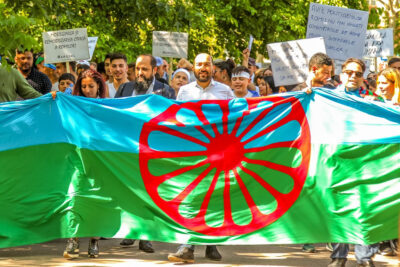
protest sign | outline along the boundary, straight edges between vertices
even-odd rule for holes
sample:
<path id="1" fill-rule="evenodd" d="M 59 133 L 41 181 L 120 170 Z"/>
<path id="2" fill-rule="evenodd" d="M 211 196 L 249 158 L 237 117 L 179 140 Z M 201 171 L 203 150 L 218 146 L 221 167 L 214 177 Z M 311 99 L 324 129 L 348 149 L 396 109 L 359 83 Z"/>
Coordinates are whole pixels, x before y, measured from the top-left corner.
<path id="1" fill-rule="evenodd" d="M 378 29 L 368 30 L 366 36 L 364 51 L 364 57 L 372 57 L 391 56 L 394 54 L 393 47 L 393 28 L 387 28 L 385 29 Z"/>
<path id="2" fill-rule="evenodd" d="M 250 35 L 250 37 L 248 45 L 248 50 L 251 51 L 252 47 L 252 46 L 254 39 L 253 35 Z"/>
<path id="3" fill-rule="evenodd" d="M 90 57 L 89 60 L 91 60 L 97 43 L 98 37 L 88 37 L 88 45 Z"/>
<path id="4" fill-rule="evenodd" d="M 308 73 L 308 61 L 314 54 L 319 52 L 326 53 L 325 46 L 323 38 L 319 37 L 320 38 L 315 38 L 291 41 L 287 42 L 267 44 L 268 54 L 271 62 L 274 79 L 275 86 L 297 84 L 305 81 Z"/>
<path id="5" fill-rule="evenodd" d="M 187 58 L 188 44 L 188 34 L 186 33 L 173 32 L 157 31 L 153 31 L 152 55 L 160 57 L 183 58 Z"/>
<path id="6" fill-rule="evenodd" d="M 90 58 L 88 46 L 87 28 L 78 28 L 74 29 L 46 32 L 42 33 L 44 49 L 45 63 L 53 63 L 74 61 L 81 60 L 86 60 Z"/>
<path id="7" fill-rule="evenodd" d="M 334 59 L 338 59 L 345 60 L 350 57 L 362 58 L 368 21 L 368 12 L 364 11 L 324 5 L 314 3 L 310 3 L 309 15 L 307 29 L 307 34 L 306 38 L 324 37 L 327 55 Z"/>

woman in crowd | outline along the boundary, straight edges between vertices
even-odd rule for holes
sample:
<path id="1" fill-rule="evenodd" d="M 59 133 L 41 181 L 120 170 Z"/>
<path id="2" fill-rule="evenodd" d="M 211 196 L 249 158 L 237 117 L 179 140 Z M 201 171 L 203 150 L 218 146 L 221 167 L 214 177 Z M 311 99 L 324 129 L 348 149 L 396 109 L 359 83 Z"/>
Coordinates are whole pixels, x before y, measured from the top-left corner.
<path id="1" fill-rule="evenodd" d="M 171 85 L 171 86 L 175 91 L 175 95 L 178 95 L 179 90 L 181 86 L 188 84 L 190 79 L 190 73 L 186 69 L 180 68 L 179 68 L 172 74 Z"/>
<path id="2" fill-rule="evenodd" d="M 215 70 L 214 71 L 214 80 L 215 80 L 224 84 L 230 87 L 231 87 L 231 83 L 232 71 L 235 67 L 235 63 L 232 59 L 228 59 L 224 61 L 219 60 L 214 63 Z"/>
<path id="3" fill-rule="evenodd" d="M 100 73 L 91 69 L 89 69 L 82 72 L 75 85 L 73 91 L 73 95 L 74 95 L 92 98 L 105 98 L 107 92 L 105 83 Z M 79 238 L 70 238 L 67 242 L 66 248 L 63 255 L 66 258 L 71 259 L 79 257 Z M 88 256 L 92 258 L 98 257 L 99 253 L 99 248 L 98 243 L 99 237 L 92 237 L 89 242 L 88 252 Z"/>
<path id="4" fill-rule="evenodd" d="M 377 77 L 377 88 L 376 93 L 383 98 L 385 102 L 388 102 L 394 104 L 399 105 L 400 101 L 399 97 L 400 87 L 400 75 L 398 71 L 396 69 L 392 68 L 387 68 L 379 73 Z"/>
<path id="5" fill-rule="evenodd" d="M 272 90 L 269 85 L 267 77 L 263 77 L 260 81 L 258 85 L 259 89 L 259 92 L 260 96 L 265 96 L 273 94 Z"/>

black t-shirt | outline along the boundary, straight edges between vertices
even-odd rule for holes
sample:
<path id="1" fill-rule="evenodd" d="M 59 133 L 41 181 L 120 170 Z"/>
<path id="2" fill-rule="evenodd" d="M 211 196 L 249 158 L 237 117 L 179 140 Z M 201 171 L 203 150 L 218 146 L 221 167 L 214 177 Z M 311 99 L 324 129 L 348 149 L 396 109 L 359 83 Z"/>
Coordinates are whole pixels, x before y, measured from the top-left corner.
<path id="1" fill-rule="evenodd" d="M 31 86 L 37 91 L 43 94 L 45 94 L 49 93 L 52 87 L 51 81 L 50 80 L 46 75 L 39 71 L 35 68 L 32 68 L 30 73 L 26 78 L 26 79 Z"/>

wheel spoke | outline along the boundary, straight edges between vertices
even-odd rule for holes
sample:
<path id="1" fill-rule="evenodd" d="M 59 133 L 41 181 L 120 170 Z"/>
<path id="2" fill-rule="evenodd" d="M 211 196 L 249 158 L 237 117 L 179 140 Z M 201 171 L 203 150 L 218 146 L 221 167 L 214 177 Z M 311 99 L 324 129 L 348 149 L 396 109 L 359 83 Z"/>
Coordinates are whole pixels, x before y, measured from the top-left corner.
<path id="1" fill-rule="evenodd" d="M 225 185 L 223 194 L 224 196 L 224 221 L 223 226 L 231 225 L 235 222 L 233 222 L 232 213 L 231 203 L 230 192 L 230 182 L 229 171 L 225 171 L 225 176 L 224 174 L 225 181 Z"/>
<path id="2" fill-rule="evenodd" d="M 179 169 L 176 170 L 170 173 L 164 174 L 160 176 L 156 177 L 160 180 L 158 180 L 158 184 L 160 184 L 174 177 L 197 168 L 205 165 L 207 162 L 205 159 L 197 164 L 191 166 L 187 166 L 183 168 Z"/>
<path id="3" fill-rule="evenodd" d="M 295 168 L 293 168 L 286 166 L 263 160 L 258 160 L 250 159 L 245 157 L 243 161 L 244 161 L 251 164 L 260 165 L 286 174 L 292 177 L 295 175 Z"/>
<path id="4" fill-rule="evenodd" d="M 179 203 L 180 204 L 186 197 L 186 196 L 190 194 L 193 190 L 208 174 L 213 168 L 211 167 L 209 167 L 205 170 L 193 181 L 175 198 L 172 200 L 171 201 L 175 203 Z"/>
<path id="5" fill-rule="evenodd" d="M 165 133 L 171 135 L 184 139 L 202 146 L 206 146 L 207 144 L 200 140 L 192 136 L 188 135 L 176 130 L 164 125 L 158 125 L 154 127 L 154 131 L 160 131 Z"/>
<path id="6" fill-rule="evenodd" d="M 245 148 L 245 153 L 250 153 L 261 152 L 269 149 L 276 148 L 285 148 L 298 147 L 295 145 L 299 142 L 295 141 L 287 141 L 283 142 L 279 142 L 271 144 L 264 146 L 252 148 Z"/>
<path id="7" fill-rule="evenodd" d="M 278 191 L 268 183 L 261 177 L 256 173 L 252 171 L 245 167 L 245 166 L 242 165 L 238 167 L 250 176 L 251 176 L 263 187 L 277 200 L 279 206 L 280 200 L 282 200 L 284 196 L 285 195 Z"/>
<path id="8" fill-rule="evenodd" d="M 220 173 L 221 172 L 217 171 L 214 176 L 207 193 L 201 206 L 199 214 L 195 217 L 202 217 L 205 223 L 205 218 L 204 218 L 207 211 L 208 205 L 210 201 L 211 197 L 217 183 Z"/>

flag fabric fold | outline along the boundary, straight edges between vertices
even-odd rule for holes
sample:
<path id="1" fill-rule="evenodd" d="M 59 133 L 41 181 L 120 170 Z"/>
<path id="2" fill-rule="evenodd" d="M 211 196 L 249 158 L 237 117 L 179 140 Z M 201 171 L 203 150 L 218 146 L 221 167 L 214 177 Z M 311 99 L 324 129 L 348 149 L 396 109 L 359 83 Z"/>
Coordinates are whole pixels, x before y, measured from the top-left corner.
<path id="1" fill-rule="evenodd" d="M 58 93 L 54 101 L 50 94 L 30 101 L 0 103 L 0 248 L 48 241 L 57 238 L 98 236 L 143 239 L 167 242 L 201 244 L 280 244 L 330 242 L 359 243 L 370 244 L 397 237 L 400 206 L 400 108 L 364 100 L 319 88 L 310 95 L 298 92 L 260 98 L 180 102 L 153 95 L 119 99 L 92 99 L 66 95 Z"/>

